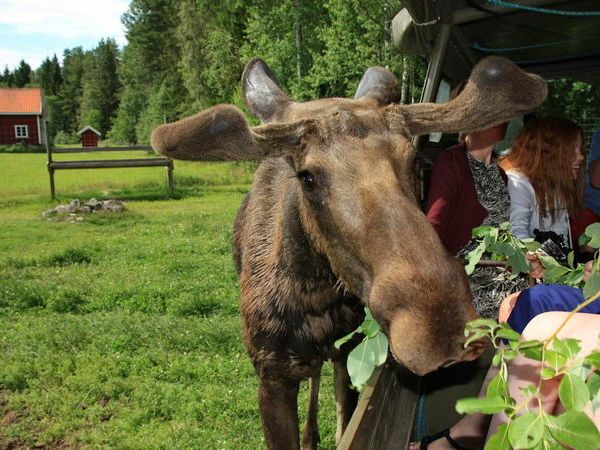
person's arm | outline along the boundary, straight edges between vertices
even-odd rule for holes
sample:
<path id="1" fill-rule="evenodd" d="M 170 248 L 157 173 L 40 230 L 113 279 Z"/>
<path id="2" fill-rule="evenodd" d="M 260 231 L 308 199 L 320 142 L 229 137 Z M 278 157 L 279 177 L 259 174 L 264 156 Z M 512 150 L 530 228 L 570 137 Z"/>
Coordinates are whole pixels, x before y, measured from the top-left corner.
<path id="1" fill-rule="evenodd" d="M 531 237 L 530 226 L 535 203 L 535 194 L 529 185 L 519 178 L 509 175 L 507 186 L 510 197 L 510 214 L 511 232 L 517 237 L 521 239 Z"/>
<path id="2" fill-rule="evenodd" d="M 430 180 L 426 210 L 426 215 L 429 221 L 433 226 L 444 245 L 447 241 L 448 224 L 452 216 L 458 205 L 456 204 L 458 183 L 456 171 L 453 167 L 452 161 L 447 154 L 441 153 L 434 165 Z"/>

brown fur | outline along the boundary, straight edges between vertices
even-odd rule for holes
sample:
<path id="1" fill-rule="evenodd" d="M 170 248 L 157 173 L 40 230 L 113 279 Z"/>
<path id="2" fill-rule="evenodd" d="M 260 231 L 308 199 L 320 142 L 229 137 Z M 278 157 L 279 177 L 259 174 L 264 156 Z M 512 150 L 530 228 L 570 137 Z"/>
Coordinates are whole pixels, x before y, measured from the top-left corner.
<path id="1" fill-rule="evenodd" d="M 463 93 L 447 105 L 390 105 L 397 79 L 382 67 L 368 72 L 360 83 L 356 99 L 328 99 L 296 104 L 286 96 L 266 65 L 258 59 L 249 63 L 242 78 L 245 98 L 250 110 L 268 124 L 250 128 L 238 109 L 223 104 L 179 122 L 159 127 L 152 135 L 153 147 L 174 158 L 198 160 L 265 159 L 256 172 L 254 185 L 240 209 L 234 228 L 234 255 L 240 279 L 244 340 L 259 378 L 259 405 L 268 448 L 299 449 L 296 399 L 300 380 L 310 378 L 317 382 L 324 359 L 334 360 L 339 419 L 337 435 L 338 439 L 349 419 L 357 397 L 348 391 L 344 364 L 349 345 L 338 351 L 333 346 L 334 340 L 353 330 L 361 322 L 363 305 L 367 304 L 389 338 L 392 357 L 420 375 L 456 361 L 475 358 L 483 350 L 479 344 L 464 350 L 464 323 L 475 317 L 463 268 L 443 248 L 434 230 L 417 206 L 413 190 L 411 134 L 485 128 L 538 105 L 546 94 L 544 81 L 499 58 L 490 58 L 476 68 Z M 303 448 L 317 447 L 316 411 L 312 410 L 302 443 Z"/>

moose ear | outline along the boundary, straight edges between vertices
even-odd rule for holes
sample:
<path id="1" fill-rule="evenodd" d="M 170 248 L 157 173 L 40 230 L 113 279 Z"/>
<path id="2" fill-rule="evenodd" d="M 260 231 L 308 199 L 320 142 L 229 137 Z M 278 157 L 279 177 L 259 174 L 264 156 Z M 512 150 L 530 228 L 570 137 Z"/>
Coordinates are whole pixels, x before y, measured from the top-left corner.
<path id="1" fill-rule="evenodd" d="M 368 69 L 362 77 L 355 94 L 354 99 L 358 99 L 366 97 L 376 100 L 381 107 L 398 100 L 398 94 L 397 89 L 399 82 L 395 75 L 388 70 L 382 67 L 376 66 Z"/>
<path id="2" fill-rule="evenodd" d="M 266 158 L 288 155 L 303 150 L 302 139 L 312 127 L 312 120 L 303 120 L 290 123 L 272 124 L 250 127 L 241 111 L 233 105 L 219 105 L 205 111 L 173 123 L 160 126 L 153 131 L 151 138 L 152 147 L 160 153 L 175 159 L 212 161 L 245 160 L 260 160 Z"/>
<path id="3" fill-rule="evenodd" d="M 466 132 L 488 128 L 534 110 L 542 103 L 548 93 L 545 81 L 539 76 L 525 72 L 509 60 L 501 57 L 489 57 L 480 61 L 474 68 L 464 89 L 459 96 L 447 103 L 439 104 L 427 103 L 408 105 L 395 105 L 390 107 L 388 113 L 391 124 L 406 128 L 411 135 L 419 135 L 434 132 Z"/>
<path id="4" fill-rule="evenodd" d="M 249 62 L 246 66 L 242 76 L 242 88 L 244 100 L 250 111 L 264 123 L 272 122 L 280 119 L 279 114 L 292 102 L 284 92 L 275 76 L 265 62 L 260 59 L 256 58 Z"/>

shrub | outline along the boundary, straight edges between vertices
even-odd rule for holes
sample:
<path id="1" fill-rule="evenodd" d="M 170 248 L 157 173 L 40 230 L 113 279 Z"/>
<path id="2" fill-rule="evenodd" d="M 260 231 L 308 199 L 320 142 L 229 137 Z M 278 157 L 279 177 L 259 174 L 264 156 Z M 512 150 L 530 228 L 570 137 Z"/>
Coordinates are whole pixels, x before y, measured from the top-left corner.
<path id="1" fill-rule="evenodd" d="M 40 145 L 31 145 L 23 143 L 17 143 L 19 144 L 5 145 L 0 145 L 0 153 L 45 153 L 45 147 Z"/>
<path id="2" fill-rule="evenodd" d="M 71 144 L 76 144 L 80 142 L 79 136 L 75 133 L 68 133 L 61 130 L 57 132 L 56 136 L 54 138 L 54 143 L 58 145 Z"/>

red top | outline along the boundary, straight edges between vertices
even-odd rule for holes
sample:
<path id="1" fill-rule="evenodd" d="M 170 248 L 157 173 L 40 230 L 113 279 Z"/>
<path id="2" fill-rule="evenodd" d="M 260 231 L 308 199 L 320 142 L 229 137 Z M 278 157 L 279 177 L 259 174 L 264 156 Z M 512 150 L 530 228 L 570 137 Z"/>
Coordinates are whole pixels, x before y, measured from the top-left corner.
<path id="1" fill-rule="evenodd" d="M 430 181 L 426 211 L 427 218 L 436 230 L 445 248 L 454 256 L 471 238 L 472 229 L 482 224 L 488 213 L 478 200 L 475 185 L 469 165 L 464 142 L 442 151 L 434 163 Z M 506 184 L 506 174 L 500 169 L 502 177 Z"/>

